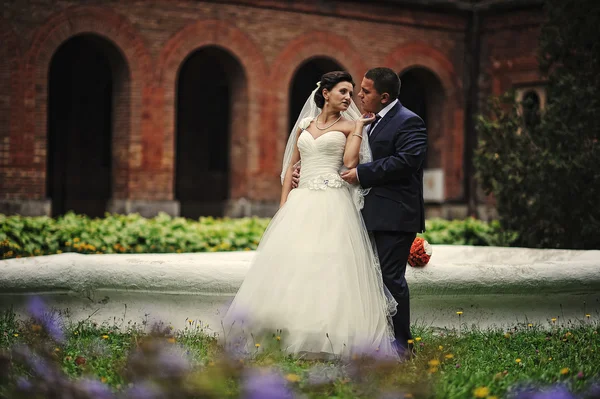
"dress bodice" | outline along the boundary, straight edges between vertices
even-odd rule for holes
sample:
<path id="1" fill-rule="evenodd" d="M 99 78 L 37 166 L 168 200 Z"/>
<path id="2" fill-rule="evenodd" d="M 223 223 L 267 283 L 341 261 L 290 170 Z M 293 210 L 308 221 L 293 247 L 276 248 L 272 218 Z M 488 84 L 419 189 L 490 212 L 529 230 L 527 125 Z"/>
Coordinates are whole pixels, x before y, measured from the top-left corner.
<path id="1" fill-rule="evenodd" d="M 343 161 L 343 157 L 346 141 L 346 137 L 344 133 L 340 131 L 330 131 L 323 134 L 315 139 L 308 131 L 303 130 L 300 135 L 298 141 L 298 147 L 301 157 L 302 163 L 300 178 L 299 188 L 320 189 L 324 189 L 330 187 L 336 188 L 345 186 L 345 182 L 340 178 L 339 171 Z"/>

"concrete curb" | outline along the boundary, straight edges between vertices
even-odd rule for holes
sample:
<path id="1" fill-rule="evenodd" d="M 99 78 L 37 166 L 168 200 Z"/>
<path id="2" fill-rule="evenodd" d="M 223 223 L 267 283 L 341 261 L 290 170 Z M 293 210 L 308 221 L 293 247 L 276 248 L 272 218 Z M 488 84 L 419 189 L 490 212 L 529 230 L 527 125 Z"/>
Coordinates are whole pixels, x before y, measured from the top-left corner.
<path id="1" fill-rule="evenodd" d="M 214 332 L 220 332 L 220 319 L 248 271 L 254 252 L 223 252 L 219 253 L 93 255 L 65 254 L 0 261 L 0 309 L 12 308 L 23 316 L 27 297 L 38 294 L 50 305 L 63 310 L 68 309 L 71 320 L 76 321 L 88 317 L 99 322 L 162 321 L 179 328 L 186 327 L 186 318 L 200 320 Z M 585 320 L 585 313 L 598 320 L 600 309 L 600 251 L 548 250 L 536 249 L 437 245 L 433 247 L 432 261 L 424 268 L 407 267 L 407 278 L 411 291 L 411 315 L 414 323 L 440 327 L 456 327 L 458 323 L 481 327 L 510 325 L 520 321 L 544 324 L 553 316 L 563 321 Z M 463 310 L 460 320 L 455 313 Z"/>

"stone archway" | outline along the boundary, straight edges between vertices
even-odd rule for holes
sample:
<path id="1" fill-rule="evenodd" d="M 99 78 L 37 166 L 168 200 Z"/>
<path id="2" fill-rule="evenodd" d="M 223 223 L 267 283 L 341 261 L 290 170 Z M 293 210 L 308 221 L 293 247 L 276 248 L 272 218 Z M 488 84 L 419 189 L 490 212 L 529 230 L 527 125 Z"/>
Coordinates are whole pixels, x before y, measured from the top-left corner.
<path id="1" fill-rule="evenodd" d="M 424 83 L 424 89 L 437 94 L 433 101 L 429 103 L 429 109 L 434 108 L 442 113 L 434 115 L 428 112 L 428 118 L 434 144 L 433 150 L 440 149 L 439 162 L 444 175 L 443 192 L 441 196 L 445 200 L 460 200 L 464 195 L 464 170 L 463 165 L 464 155 L 464 103 L 462 99 L 461 86 L 452 64 L 444 54 L 425 43 L 412 43 L 397 47 L 386 56 L 384 65 L 393 69 L 401 76 L 408 72 Z"/>
<path id="2" fill-rule="evenodd" d="M 24 58 L 23 71 L 25 114 L 21 138 L 27 146 L 25 153 L 32 154 L 32 158 L 27 160 L 28 167 L 33 171 L 34 179 L 40 180 L 32 185 L 39 189 L 32 194 L 39 199 L 47 197 L 46 184 L 48 111 L 48 74 L 52 58 L 59 47 L 69 39 L 79 35 L 90 34 L 97 36 L 110 43 L 123 60 L 120 78 L 121 84 L 115 87 L 114 97 L 117 101 L 113 106 L 116 111 L 113 115 L 112 158 L 112 188 L 113 200 L 127 199 L 130 194 L 132 181 L 131 176 L 132 171 L 142 165 L 136 155 L 146 126 L 141 115 L 147 113 L 145 97 L 149 91 L 146 87 L 151 81 L 151 57 L 141 38 L 130 22 L 124 17 L 107 8 L 84 6 L 68 8 L 53 16 L 42 26 L 35 33 L 30 47 Z"/>
<path id="3" fill-rule="evenodd" d="M 124 136 L 128 134 L 123 123 L 126 118 L 123 112 L 127 110 L 129 99 L 125 94 L 129 85 L 129 70 L 118 49 L 106 39 L 92 34 L 82 34 L 68 39 L 57 50 L 51 60 L 48 78 L 48 145 L 46 189 L 47 194 L 52 200 L 52 217 L 71 211 L 93 217 L 103 217 L 112 196 L 112 169 L 113 137 Z"/>
<path id="4" fill-rule="evenodd" d="M 241 108 L 239 103 L 236 107 L 237 96 L 246 91 L 246 80 L 242 66 L 230 53 L 220 47 L 208 46 L 194 51 L 183 63 L 178 75 L 177 88 L 175 175 L 175 198 L 180 202 L 180 215 L 195 219 L 201 216 L 223 217 L 226 213 L 230 192 L 230 167 L 233 161 L 230 156 L 230 146 L 232 132 L 232 120 L 238 117 L 233 111 Z"/>
<path id="5" fill-rule="evenodd" d="M 238 73 L 234 73 L 232 84 L 236 91 L 232 98 L 230 112 L 234 117 L 230 118 L 229 165 L 229 209 L 224 212 L 230 215 L 238 214 L 236 203 L 246 197 L 252 198 L 255 187 L 261 183 L 253 178 L 259 163 L 259 155 L 256 144 L 265 130 L 264 101 L 266 94 L 263 87 L 267 81 L 267 70 L 266 63 L 259 48 L 252 42 L 244 32 L 222 21 L 213 20 L 195 22 L 185 27 L 173 36 L 164 46 L 159 56 L 156 79 L 162 107 L 164 111 L 158 117 L 157 124 L 162 135 L 157 134 L 156 149 L 162 148 L 161 162 L 170 174 L 171 187 L 175 188 L 175 155 L 176 149 L 175 138 L 176 134 L 177 86 L 178 74 L 185 60 L 196 51 L 209 47 L 215 47 L 227 52 L 239 65 Z"/>

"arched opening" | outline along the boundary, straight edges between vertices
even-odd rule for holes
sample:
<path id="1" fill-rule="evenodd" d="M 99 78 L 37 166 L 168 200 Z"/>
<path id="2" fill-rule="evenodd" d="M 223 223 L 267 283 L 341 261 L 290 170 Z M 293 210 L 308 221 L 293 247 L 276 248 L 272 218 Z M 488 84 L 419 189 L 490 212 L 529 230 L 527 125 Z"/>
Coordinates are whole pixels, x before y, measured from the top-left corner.
<path id="1" fill-rule="evenodd" d="M 176 153 L 175 176 L 175 195 L 181 206 L 181 216 L 195 219 L 201 216 L 224 217 L 230 195 L 232 135 L 240 133 L 246 125 L 246 80 L 242 66 L 230 53 L 218 47 L 211 46 L 201 48 L 190 54 L 182 64 L 177 79 Z"/>
<path id="2" fill-rule="evenodd" d="M 292 129 L 309 95 L 316 88 L 316 83 L 320 81 L 322 75 L 328 72 L 339 70 L 344 70 L 341 66 L 333 60 L 328 58 L 321 57 L 311 59 L 303 63 L 297 70 L 292 79 L 292 83 L 290 87 L 289 117 L 288 132 Z"/>
<path id="3" fill-rule="evenodd" d="M 527 129 L 534 129 L 540 122 L 541 115 L 540 117 L 541 102 L 540 97 L 535 90 L 529 90 L 523 94 L 522 104 L 524 124 Z"/>
<path id="4" fill-rule="evenodd" d="M 401 88 L 399 98 L 402 105 L 419 115 L 424 121 L 427 128 L 428 138 L 428 148 L 427 157 L 424 167 L 426 169 L 442 169 L 443 131 L 443 107 L 445 95 L 443 88 L 440 81 L 434 73 L 425 68 L 417 67 L 403 72 L 399 75 L 401 80 Z"/>
<path id="5" fill-rule="evenodd" d="M 113 43 L 97 35 L 86 34 L 72 37 L 60 46 L 52 57 L 49 70 L 48 97 L 48 112 L 47 193 L 52 201 L 52 216 L 72 211 L 94 217 L 103 216 L 113 191 L 113 173 L 118 171 L 113 166 L 113 142 L 119 138 L 127 137 L 129 115 L 128 104 L 129 72 L 123 56 Z M 128 151 L 127 147 L 115 146 L 116 151 Z"/>

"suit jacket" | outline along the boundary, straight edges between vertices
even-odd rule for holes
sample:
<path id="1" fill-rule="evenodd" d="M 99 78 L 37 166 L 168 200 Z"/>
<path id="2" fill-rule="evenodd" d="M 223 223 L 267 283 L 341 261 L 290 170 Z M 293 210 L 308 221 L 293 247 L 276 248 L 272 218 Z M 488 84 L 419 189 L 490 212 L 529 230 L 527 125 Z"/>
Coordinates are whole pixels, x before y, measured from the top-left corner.
<path id="1" fill-rule="evenodd" d="M 365 198 L 362 213 L 367 229 L 371 231 L 421 232 L 425 230 L 423 190 L 423 166 L 427 149 L 427 133 L 423 120 L 417 115 L 398 102 L 379 122 L 369 136 L 369 141 L 374 161 L 357 166 L 358 175 L 362 188 L 372 188 Z"/>

